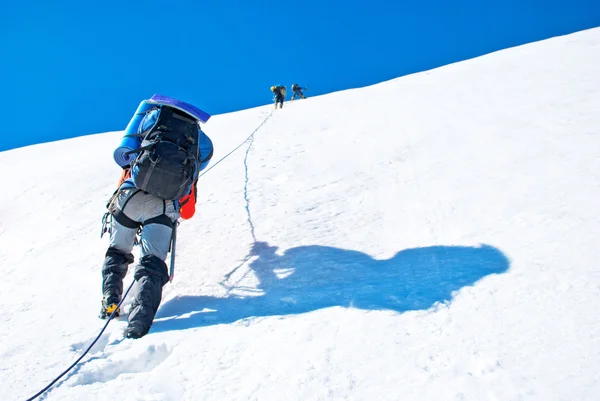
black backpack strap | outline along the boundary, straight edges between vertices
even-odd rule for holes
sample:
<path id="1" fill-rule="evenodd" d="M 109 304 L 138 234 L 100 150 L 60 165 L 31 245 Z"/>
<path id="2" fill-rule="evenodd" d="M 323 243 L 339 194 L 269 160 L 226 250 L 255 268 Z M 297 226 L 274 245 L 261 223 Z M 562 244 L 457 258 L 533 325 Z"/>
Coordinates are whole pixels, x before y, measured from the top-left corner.
<path id="1" fill-rule="evenodd" d="M 143 113 L 146 114 L 150 112 L 155 110 L 159 110 L 159 113 L 153 125 L 144 131 L 136 134 L 128 134 L 123 137 L 130 137 L 145 138 L 157 125 L 161 117 L 161 114 L 167 109 L 158 106 L 150 109 Z M 154 142 L 142 147 L 137 148 L 132 150 L 125 153 L 126 156 L 143 151 L 149 149 L 156 144 L 156 140 Z"/>
<path id="2" fill-rule="evenodd" d="M 128 155 L 140 152 L 151 148 L 156 145 L 157 141 L 154 141 L 149 144 L 132 150 L 125 153 L 124 155 L 128 156 Z"/>
<path id="3" fill-rule="evenodd" d="M 173 117 L 177 118 L 190 124 L 197 124 L 197 120 L 196 120 L 187 114 L 176 109 L 170 109 L 173 113 Z"/>

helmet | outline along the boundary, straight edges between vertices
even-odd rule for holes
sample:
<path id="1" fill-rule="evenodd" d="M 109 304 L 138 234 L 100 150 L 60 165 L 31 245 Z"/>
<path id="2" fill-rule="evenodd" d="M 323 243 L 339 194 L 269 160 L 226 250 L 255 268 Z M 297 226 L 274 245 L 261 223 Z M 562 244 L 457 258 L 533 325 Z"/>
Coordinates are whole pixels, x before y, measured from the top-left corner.
<path id="1" fill-rule="evenodd" d="M 271 86 L 270 89 L 272 91 L 274 91 L 276 87 L 275 86 Z"/>

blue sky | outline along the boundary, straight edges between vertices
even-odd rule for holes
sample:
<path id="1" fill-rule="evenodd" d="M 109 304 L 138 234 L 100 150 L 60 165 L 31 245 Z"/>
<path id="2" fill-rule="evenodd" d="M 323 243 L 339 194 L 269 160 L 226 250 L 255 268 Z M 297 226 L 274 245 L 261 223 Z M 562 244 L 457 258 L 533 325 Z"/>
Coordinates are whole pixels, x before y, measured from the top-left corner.
<path id="1" fill-rule="evenodd" d="M 279 84 L 290 86 L 294 81 L 309 88 L 308 96 L 372 84 L 407 74 L 432 68 L 513 46 L 594 27 L 600 26 L 600 0 L 514 0 L 482 2 L 478 0 L 434 1 L 371 0 L 289 1 L 157 1 L 153 0 L 53 2 L 34 0 L 26 2 L 3 2 L 0 11 L 4 17 L 0 27 L 1 75 L 4 95 L 0 97 L 4 128 L 0 146 L 0 151 L 20 146 L 94 133 L 124 129 L 139 102 L 155 93 L 176 97 L 194 104 L 213 115 L 271 103 L 270 85 Z"/>

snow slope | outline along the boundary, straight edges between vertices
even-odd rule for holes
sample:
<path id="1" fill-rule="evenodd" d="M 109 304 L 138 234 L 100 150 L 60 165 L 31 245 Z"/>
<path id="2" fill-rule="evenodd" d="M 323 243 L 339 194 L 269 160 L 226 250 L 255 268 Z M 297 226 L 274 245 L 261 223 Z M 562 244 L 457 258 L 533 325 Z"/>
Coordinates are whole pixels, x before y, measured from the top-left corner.
<path id="1" fill-rule="evenodd" d="M 204 127 L 216 145 L 215 162 L 242 143 L 258 127 L 251 139 L 201 178 L 197 217 L 180 225 L 175 282 L 165 287 L 163 302 L 151 333 L 139 340 L 122 340 L 123 318 L 112 323 L 88 357 L 39 399 L 57 400 L 589 400 L 600 399 L 600 272 L 600 214 L 600 28 L 515 48 L 368 87 L 296 101 L 272 113 L 271 105 L 215 117 Z M 4 281 L 0 293 L 0 372 L 2 400 L 24 400 L 36 393 L 74 361 L 104 325 L 97 317 L 101 296 L 100 268 L 108 240 L 99 238 L 100 219 L 120 173 L 110 156 L 122 133 L 115 132 L 32 146 L 0 153 L 0 271 Z"/>

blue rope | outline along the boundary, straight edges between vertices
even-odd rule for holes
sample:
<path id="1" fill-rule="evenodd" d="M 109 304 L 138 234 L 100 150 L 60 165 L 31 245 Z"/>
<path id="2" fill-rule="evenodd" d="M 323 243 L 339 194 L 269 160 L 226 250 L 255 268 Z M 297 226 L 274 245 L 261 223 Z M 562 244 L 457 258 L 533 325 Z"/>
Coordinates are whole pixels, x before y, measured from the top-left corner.
<path id="1" fill-rule="evenodd" d="M 136 280 L 133 280 L 116 308 L 107 320 L 104 326 L 98 335 L 78 359 L 63 372 L 45 387 L 33 396 L 27 399 L 27 401 L 32 401 L 41 395 L 49 389 L 81 361 L 87 354 L 100 338 L 106 329 L 111 320 L 113 319 L 127 295 L 133 286 Z M 253 132 L 243 142 L 201 174 L 197 177 L 200 178 L 222 161 L 228 157 L 247 142 L 253 140 L 254 135 L 266 122 L 272 115 L 273 111 L 272 111 Z M 246 154 L 246 159 L 248 156 L 248 151 Z M 247 171 L 246 173 L 246 183 L 247 181 Z"/>
<path id="2" fill-rule="evenodd" d="M 26 401 L 31 401 L 38 397 L 46 391 L 51 387 L 81 361 L 86 354 L 87 354 L 100 338 L 104 332 L 110 322 L 115 316 L 121 305 L 125 299 L 132 287 L 136 280 L 133 280 L 115 309 L 108 319 L 104 326 L 98 335 L 83 353 L 78 359 L 63 372 L 50 383 L 45 387 L 33 396 Z"/>

